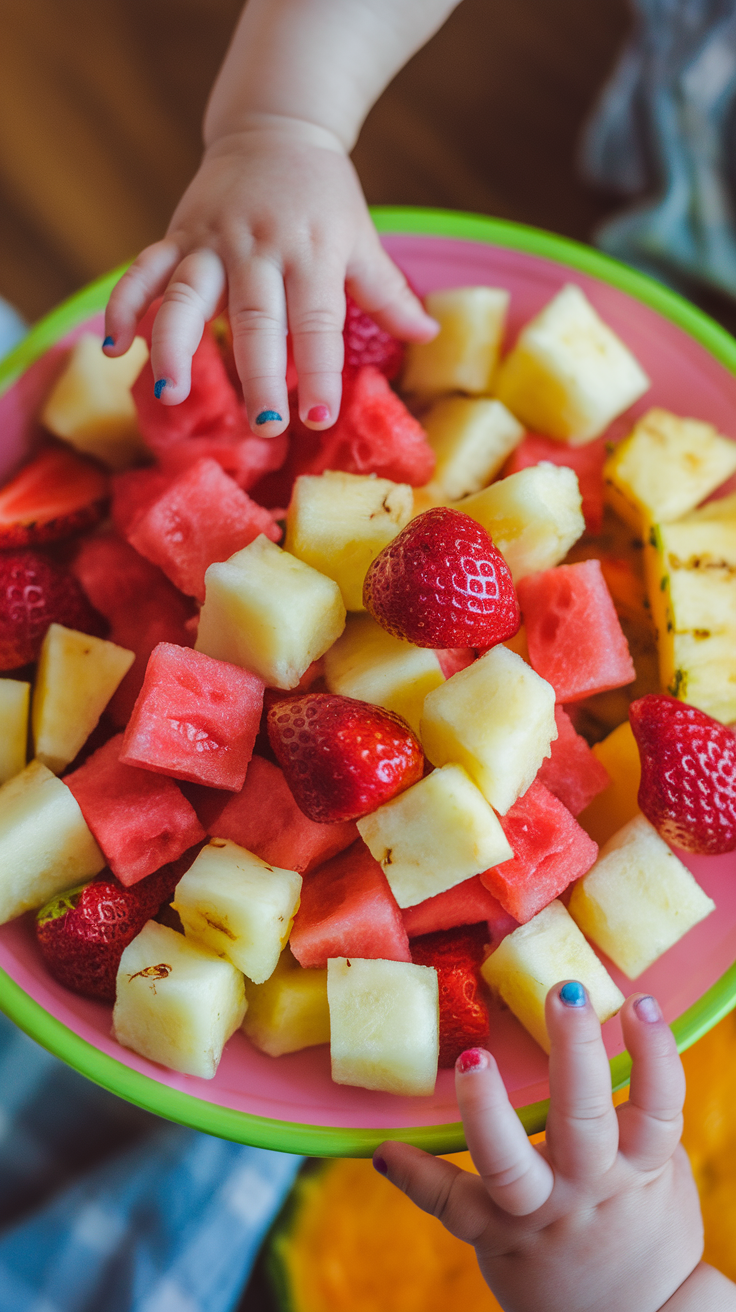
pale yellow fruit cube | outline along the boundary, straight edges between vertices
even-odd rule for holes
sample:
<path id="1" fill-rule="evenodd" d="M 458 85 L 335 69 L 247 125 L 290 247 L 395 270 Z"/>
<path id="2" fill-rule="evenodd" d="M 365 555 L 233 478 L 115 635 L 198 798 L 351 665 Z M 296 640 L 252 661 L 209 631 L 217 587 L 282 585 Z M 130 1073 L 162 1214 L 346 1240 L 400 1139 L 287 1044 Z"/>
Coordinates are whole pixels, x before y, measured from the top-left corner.
<path id="1" fill-rule="evenodd" d="M 32 707 L 32 725 L 36 758 L 57 774 L 73 760 L 97 724 L 103 711 L 135 659 L 134 653 L 111 642 L 52 623 L 44 639 L 40 654 Z"/>
<path id="2" fill-rule="evenodd" d="M 374 476 L 328 471 L 319 476 L 301 476 L 296 479 L 287 515 L 285 550 L 339 584 L 346 610 L 363 611 L 363 584 L 367 570 L 372 561 L 410 520 L 413 508 L 413 490 L 408 484 L 400 484 Z"/>
<path id="3" fill-rule="evenodd" d="M 633 355 L 598 315 L 579 286 L 569 283 L 523 328 L 516 343 L 499 368 L 494 394 L 531 430 L 576 445 L 583 445 L 603 433 L 610 423 L 648 390 L 650 381 Z"/>
<path id="4" fill-rule="evenodd" d="M 512 857 L 513 853 L 495 813 L 464 769 L 455 763 L 437 770 L 357 822 L 359 833 L 384 872 L 399 907 L 412 906 Z"/>
<path id="5" fill-rule="evenodd" d="M 229 960 L 256 984 L 261 984 L 272 974 L 288 939 L 301 896 L 302 878 L 298 873 L 272 866 L 230 840 L 215 837 L 202 850 L 176 887 L 173 905 L 179 915 L 186 933 Z"/>
<path id="6" fill-rule="evenodd" d="M 456 761 L 464 767 L 490 805 L 503 816 L 532 783 L 544 759 L 551 755 L 550 743 L 557 738 L 554 689 L 518 655 L 501 644 L 453 676 L 425 698 L 419 736 L 428 759 L 437 767 Z"/>
<path id="7" fill-rule="evenodd" d="M 256 985 L 247 980 L 245 985 L 248 1008 L 241 1028 L 254 1046 L 271 1056 L 277 1056 L 330 1042 L 330 1022 L 327 992 L 327 969 L 304 969 L 295 960 L 287 946 L 283 952 L 273 974 L 264 983 Z"/>
<path id="8" fill-rule="evenodd" d="M 212 564 L 205 573 L 206 597 L 200 616 L 195 650 L 240 666 L 260 676 L 267 685 L 288 689 L 295 687 L 312 662 L 320 658 L 343 632 L 346 614 L 339 585 L 261 535 L 225 562 Z"/>
<path id="9" fill-rule="evenodd" d="M 558 466 L 546 461 L 519 471 L 456 503 L 455 508 L 469 515 L 484 527 L 505 559 L 515 582 L 529 574 L 548 569 L 559 563 L 585 530 L 581 496 L 576 474 L 568 466 Z"/>
<path id="10" fill-rule="evenodd" d="M 593 746 L 592 751 L 608 772 L 611 782 L 604 790 L 595 797 L 577 818 L 578 822 L 601 847 L 625 824 L 639 814 L 638 796 L 641 774 L 641 765 L 638 747 L 628 718 L 604 739 Z"/>
<path id="11" fill-rule="evenodd" d="M 636 979 L 694 926 L 715 910 L 716 905 L 643 815 L 638 815 L 610 838 L 586 875 L 574 885 L 568 907 L 569 913 L 583 932 L 630 979 Z"/>
<path id="12" fill-rule="evenodd" d="M 81 452 L 93 456 L 113 470 L 119 471 L 150 455 L 139 433 L 136 408 L 130 391 L 150 353 L 144 338 L 136 337 L 125 355 L 111 359 L 103 354 L 101 338 L 85 333 L 73 346 L 65 368 L 49 394 L 40 417 L 41 423 L 54 434 Z"/>
<path id="13" fill-rule="evenodd" d="M 436 652 L 429 648 L 419 648 L 388 633 L 369 616 L 361 616 L 349 619 L 344 632 L 324 657 L 325 678 L 329 691 L 380 706 L 401 716 L 418 735 L 425 695 L 445 682 Z"/>
<path id="14" fill-rule="evenodd" d="M 116 1000 L 113 1013 L 113 1034 L 119 1043 L 152 1061 L 179 1072 L 209 1079 L 215 1077 L 225 1043 L 240 1025 L 247 1007 L 242 973 L 228 961 L 164 925 L 150 920 L 123 952 L 116 981 Z"/>
<path id="15" fill-rule="evenodd" d="M 86 823 L 77 803 L 69 788 L 40 762 L 32 761 L 25 769 L 0 787 L 0 925 L 29 910 L 39 908 L 58 893 L 93 877 L 106 865 L 105 859 Z"/>
<path id="16" fill-rule="evenodd" d="M 408 1096 L 429 1096 L 434 1092 L 439 1057 L 439 1009 L 437 972 L 434 968 L 402 962 L 351 958 L 335 958 L 328 961 L 327 971 L 332 1079 L 337 1083 Z"/>
<path id="17" fill-rule="evenodd" d="M 555 899 L 529 921 L 505 937 L 482 965 L 482 975 L 494 994 L 502 999 L 541 1047 L 549 1054 L 550 1045 L 545 1018 L 545 1000 L 550 988 L 565 980 L 577 980 L 586 988 L 592 1005 L 601 1023 L 614 1015 L 626 999 L 561 902 Z"/>
<path id="18" fill-rule="evenodd" d="M 481 286 L 440 290 L 429 293 L 424 300 L 427 311 L 440 325 L 440 333 L 430 343 L 408 344 L 402 380 L 402 390 L 428 396 L 457 391 L 478 395 L 489 393 L 495 375 L 504 329 L 509 300 L 509 291 Z"/>
<path id="19" fill-rule="evenodd" d="M 17 680 L 0 678 L 0 786 L 23 770 L 26 764 L 30 697 L 31 684 Z"/>
<path id="20" fill-rule="evenodd" d="M 438 399 L 421 419 L 429 442 L 436 454 L 437 461 L 430 487 L 439 497 L 449 501 L 456 500 L 476 492 L 487 486 L 499 471 L 507 458 L 523 438 L 525 430 L 501 402 L 490 398 L 452 396 Z"/>

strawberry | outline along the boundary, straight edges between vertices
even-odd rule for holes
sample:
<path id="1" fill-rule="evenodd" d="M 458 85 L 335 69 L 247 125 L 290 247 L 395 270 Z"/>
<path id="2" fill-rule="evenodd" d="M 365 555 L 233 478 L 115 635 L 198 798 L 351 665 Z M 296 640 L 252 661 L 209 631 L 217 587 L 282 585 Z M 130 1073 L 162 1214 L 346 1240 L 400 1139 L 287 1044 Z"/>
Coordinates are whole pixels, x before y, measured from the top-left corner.
<path id="1" fill-rule="evenodd" d="M 439 1067 L 451 1067 L 462 1051 L 469 1047 L 484 1046 L 489 1039 L 489 1015 L 482 993 L 480 969 L 489 940 L 488 925 L 483 923 L 424 935 L 409 941 L 414 964 L 433 967 L 437 970 L 439 987 L 440 1037 Z"/>
<path id="2" fill-rule="evenodd" d="M 641 758 L 641 780 L 638 797 L 640 809 L 665 841 L 691 852 L 718 855 L 736 849 L 736 735 L 722 724 L 698 709 L 665 694 L 649 694 L 631 703 L 629 710 L 630 720 Z"/>
<path id="3" fill-rule="evenodd" d="M 270 743 L 298 806 L 314 822 L 329 822 L 355 819 L 369 813 L 423 777 L 424 758 L 420 744 L 406 723 L 396 714 L 359 700 L 328 693 L 309 693 L 301 697 L 280 700 L 271 706 L 267 720 Z"/>
<path id="4" fill-rule="evenodd" d="M 51 623 L 56 622 L 76 630 L 101 636 L 105 629 L 103 620 L 91 607 L 74 575 L 67 569 L 52 562 L 47 556 L 32 550 L 0 553 L 0 670 L 8 670 L 16 668 L 36 659 L 46 632 Z"/>
<path id="5" fill-rule="evenodd" d="M 97 466 L 62 447 L 48 447 L 28 463 L 0 492 L 0 549 L 19 548 L 63 539 L 98 522 L 101 518 L 108 493 L 108 478 Z"/>
<path id="6" fill-rule="evenodd" d="M 519 606 L 509 569 L 487 532 L 471 517 L 459 511 L 442 507 L 428 510 L 411 521 L 374 559 L 366 574 L 363 598 L 367 610 L 386 631 L 423 648 L 492 647 L 517 633 L 520 623 Z"/>
<path id="7" fill-rule="evenodd" d="M 346 312 L 344 328 L 345 371 L 353 372 L 365 365 L 372 365 L 389 379 L 395 378 L 401 369 L 404 355 L 404 345 L 382 328 L 364 311 L 360 309 L 350 295 L 346 293 Z"/>

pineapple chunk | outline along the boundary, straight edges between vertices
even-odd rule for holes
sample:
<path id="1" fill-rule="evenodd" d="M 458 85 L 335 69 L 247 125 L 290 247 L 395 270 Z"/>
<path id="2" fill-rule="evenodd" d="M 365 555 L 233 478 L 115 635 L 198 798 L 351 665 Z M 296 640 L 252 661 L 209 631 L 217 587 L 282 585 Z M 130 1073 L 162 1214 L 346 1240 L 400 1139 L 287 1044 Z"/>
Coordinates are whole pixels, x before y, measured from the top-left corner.
<path id="1" fill-rule="evenodd" d="M 692 928 L 715 909 L 715 903 L 703 891 L 687 868 L 674 854 L 645 817 L 639 814 L 615 834 L 602 849 L 595 864 L 575 885 L 568 905 L 569 913 L 583 932 L 630 979 L 636 979 Z"/>
<path id="2" fill-rule="evenodd" d="M 150 920 L 123 952 L 116 981 L 116 1000 L 113 1013 L 113 1034 L 119 1043 L 154 1062 L 183 1073 L 211 1079 L 216 1073 L 225 1043 L 242 1022 L 247 1005 L 242 974 L 232 964 L 166 926 Z"/>
<path id="3" fill-rule="evenodd" d="M 345 631 L 325 656 L 325 677 L 329 691 L 378 705 L 401 716 L 418 735 L 425 696 L 445 681 L 436 652 L 428 648 L 419 648 L 388 633 L 370 617 L 362 616 L 348 620 Z"/>
<path id="4" fill-rule="evenodd" d="M 295 687 L 312 662 L 320 658 L 344 630 L 346 612 L 338 584 L 280 548 L 262 535 L 224 562 L 211 565 L 205 573 L 206 598 L 200 614 L 195 650 L 240 666 L 260 676 L 267 685 L 287 689 Z"/>
<path id="5" fill-rule="evenodd" d="M 413 508 L 412 487 L 369 475 L 365 476 L 329 471 L 319 476 L 302 475 L 296 479 L 287 516 L 285 550 L 339 584 L 346 610 L 363 611 L 363 584 L 368 567 L 376 556 L 411 519 Z"/>
<path id="6" fill-rule="evenodd" d="M 497 365 L 510 295 L 506 290 L 484 287 L 466 287 L 430 292 L 425 299 L 426 310 L 440 325 L 440 333 L 429 343 L 409 343 L 401 385 L 403 391 L 429 396 L 456 391 L 477 395 L 486 394 L 490 391 Z"/>
<path id="7" fill-rule="evenodd" d="M 421 419 L 428 439 L 437 456 L 437 462 L 429 490 L 448 500 L 456 500 L 476 492 L 487 486 L 499 471 L 507 458 L 523 438 L 525 430 L 508 410 L 499 401 L 484 397 L 475 398 L 452 396 L 439 399 Z"/>
<path id="8" fill-rule="evenodd" d="M 550 1046 L 545 1017 L 545 1002 L 548 991 L 560 982 L 570 979 L 581 981 L 588 993 L 592 1005 L 601 1023 L 610 1018 L 619 1010 L 625 998 L 561 902 L 555 899 L 529 921 L 505 937 L 483 964 L 481 972 L 493 993 L 502 999 L 542 1048 L 549 1054 Z"/>
<path id="9" fill-rule="evenodd" d="M 649 523 L 665 523 L 678 519 L 692 510 L 736 471 L 736 442 L 721 436 L 713 425 L 691 419 L 681 418 L 663 409 L 653 408 L 637 422 L 630 435 L 615 448 L 604 468 L 608 499 L 616 512 L 638 532 L 645 531 Z"/>
<path id="10" fill-rule="evenodd" d="M 499 644 L 465 669 L 458 672 L 425 699 L 419 735 L 426 754 L 433 765 L 440 766 L 453 761 L 463 766 L 491 806 L 503 816 L 532 783 L 544 759 L 551 755 L 550 744 L 558 735 L 554 716 L 555 692 L 518 654 Z"/>
<path id="11" fill-rule="evenodd" d="M 330 1018 L 332 1078 L 335 1082 L 407 1096 L 428 1096 L 434 1092 L 439 1057 L 439 1008 L 437 971 L 433 968 L 409 963 L 371 959 L 336 958 L 328 960 L 327 985 Z"/>
<path id="12" fill-rule="evenodd" d="M 30 694 L 31 687 L 29 683 L 11 679 L 0 679 L 0 786 L 23 770 L 26 764 Z"/>
<path id="13" fill-rule="evenodd" d="M 296 872 L 272 866 L 230 840 L 215 837 L 202 850 L 176 887 L 173 905 L 179 915 L 186 933 L 230 961 L 256 984 L 261 984 L 271 976 L 288 939 L 301 896 L 302 878 Z"/>
<path id="14" fill-rule="evenodd" d="M 632 354 L 597 314 L 578 285 L 567 284 L 522 330 L 515 346 L 500 365 L 494 394 L 531 430 L 575 445 L 583 445 L 603 433 L 610 423 L 647 391 L 651 383 Z"/>
<path id="15" fill-rule="evenodd" d="M 602 792 L 595 797 L 577 818 L 579 823 L 601 848 L 616 831 L 639 814 L 638 796 L 641 774 L 641 765 L 638 747 L 628 718 L 604 739 L 593 746 L 592 751 L 608 772 L 611 782 Z"/>
<path id="16" fill-rule="evenodd" d="M 37 759 L 57 774 L 73 760 L 97 724 L 102 712 L 135 659 L 135 654 L 111 642 L 54 623 L 49 626 L 41 649 L 32 706 L 32 727 Z"/>
<path id="17" fill-rule="evenodd" d="M 101 871 L 106 863 L 71 791 L 40 762 L 32 761 L 26 768 L 0 788 L 0 925 L 31 909 L 41 907 L 59 892 L 84 882 Z"/>
<path id="18" fill-rule="evenodd" d="M 101 349 L 101 338 L 85 333 L 72 348 L 67 365 L 50 393 L 40 416 L 41 423 L 54 434 L 81 452 L 95 457 L 112 470 L 119 471 L 150 455 L 139 433 L 136 410 L 130 391 L 150 353 L 144 338 L 136 337 L 125 356 L 106 358 Z"/>
<path id="19" fill-rule="evenodd" d="M 255 985 L 246 980 L 245 988 L 248 1007 L 242 1026 L 243 1032 L 258 1049 L 273 1057 L 330 1042 L 330 1022 L 327 992 L 327 969 L 303 969 L 295 960 L 287 946 L 283 952 L 273 973 L 265 983 Z"/>
<path id="20" fill-rule="evenodd" d="M 384 872 L 399 907 L 412 906 L 512 857 L 513 852 L 492 809 L 461 766 L 450 764 L 435 771 L 370 814 L 356 821 L 359 833 Z"/>
<path id="21" fill-rule="evenodd" d="M 558 466 L 546 461 L 519 471 L 481 491 L 456 503 L 456 508 L 468 514 L 484 527 L 505 559 L 515 582 L 529 574 L 545 570 L 559 563 L 585 530 L 581 496 L 576 473 L 567 466 Z"/>

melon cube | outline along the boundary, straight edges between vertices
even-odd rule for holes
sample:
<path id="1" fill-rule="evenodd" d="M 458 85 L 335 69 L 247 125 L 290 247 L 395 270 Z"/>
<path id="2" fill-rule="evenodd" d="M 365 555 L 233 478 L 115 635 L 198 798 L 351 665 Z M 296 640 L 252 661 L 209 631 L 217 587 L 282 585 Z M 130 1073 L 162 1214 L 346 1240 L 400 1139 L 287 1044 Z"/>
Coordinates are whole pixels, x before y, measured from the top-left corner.
<path id="1" fill-rule="evenodd" d="M 524 429 L 501 402 L 487 397 L 466 397 L 450 396 L 436 401 L 422 419 L 430 445 L 436 453 L 437 461 L 430 488 L 441 499 L 456 500 L 476 492 L 487 486 L 499 471 L 507 458 L 524 437 Z"/>
<path id="2" fill-rule="evenodd" d="M 505 467 L 506 477 L 542 462 L 569 466 L 576 474 L 582 501 L 581 507 L 587 533 L 596 536 L 602 528 L 604 504 L 604 488 L 603 471 L 606 454 L 605 440 L 601 438 L 582 447 L 573 447 L 536 434 L 527 434 L 511 455 Z"/>
<path id="3" fill-rule="evenodd" d="M 638 796 L 641 774 L 641 764 L 638 747 L 628 718 L 592 749 L 593 756 L 605 769 L 610 780 L 608 786 L 594 798 L 579 816 L 579 822 L 601 847 L 623 826 L 639 814 Z"/>
<path id="4" fill-rule="evenodd" d="M 342 954 L 371 959 L 411 961 L 407 935 L 398 906 L 382 869 L 363 842 L 359 841 L 312 873 L 304 882 L 301 901 L 291 933 L 290 946 L 295 958 L 304 967 L 326 967 L 329 958 Z"/>
<path id="5" fill-rule="evenodd" d="M 437 972 L 432 968 L 405 962 L 337 958 L 329 961 L 327 970 L 332 1078 L 335 1082 L 407 1096 L 429 1096 L 434 1092 L 439 1054 L 439 1008 Z"/>
<path id="6" fill-rule="evenodd" d="M 512 856 L 512 851 L 496 815 L 464 769 L 455 763 L 433 772 L 370 814 L 356 821 L 359 833 L 384 872 L 399 907 L 404 908 L 423 901 Z"/>
<path id="7" fill-rule="evenodd" d="M 81 811 L 70 790 L 40 762 L 32 761 L 28 766 L 0 787 L 0 924 L 13 919 L 28 910 L 41 907 L 57 893 L 91 878 L 105 866 L 105 858 L 86 823 Z"/>
<path id="8" fill-rule="evenodd" d="M 241 1023 L 247 1007 L 243 976 L 232 964 L 166 926 L 151 920 L 124 950 L 117 975 L 115 1004 L 113 1014 L 113 1034 L 119 1043 L 152 1061 L 182 1073 L 212 1079 L 216 1073 L 225 1044 Z"/>
<path id="9" fill-rule="evenodd" d="M 0 786 L 23 770 L 26 764 L 30 697 L 31 685 L 23 681 L 3 678 L 0 682 Z"/>
<path id="10" fill-rule="evenodd" d="M 716 904 L 700 887 L 689 870 L 674 854 L 645 817 L 640 814 L 621 829 L 607 842 L 594 866 L 574 888 L 568 906 L 569 913 L 583 932 L 630 979 L 636 979 L 694 926 L 715 910 Z"/>
<path id="11" fill-rule="evenodd" d="M 263 681 L 245 669 L 170 643 L 159 643 L 150 656 L 143 685 L 124 736 L 120 759 L 124 764 L 234 792 L 242 789 L 260 723 L 264 690 Z"/>
<path id="12" fill-rule="evenodd" d="M 483 963 L 482 974 L 493 993 L 503 1001 L 545 1051 L 549 1054 L 550 1046 L 545 1017 L 545 1002 L 548 991 L 562 981 L 573 979 L 581 982 L 587 990 L 592 1005 L 601 1023 L 616 1014 L 625 998 L 561 902 L 555 899 L 529 921 L 507 936 Z"/>
<path id="13" fill-rule="evenodd" d="M 329 691 L 380 706 L 401 716 L 418 735 L 425 696 L 444 682 L 440 656 L 430 648 L 420 648 L 388 633 L 368 615 L 349 619 L 344 632 L 325 655 L 325 679 Z"/>
<path id="14" fill-rule="evenodd" d="M 214 657 L 249 669 L 271 686 L 287 689 L 295 687 L 312 662 L 320 658 L 341 634 L 345 624 L 345 608 L 338 585 L 262 536 L 225 562 L 209 566 L 206 577 L 206 599 L 200 615 L 196 649 Z"/>
<path id="15" fill-rule="evenodd" d="M 199 854 L 177 885 L 173 905 L 180 917 L 186 933 L 230 961 L 255 983 L 263 983 L 273 972 L 288 938 L 301 895 L 302 879 L 296 872 L 274 867 L 229 840 L 214 838 Z"/>
<path id="16" fill-rule="evenodd" d="M 402 380 L 402 390 L 429 396 L 458 391 L 476 395 L 490 392 L 496 369 L 509 301 L 509 293 L 503 289 L 476 286 L 432 291 L 425 299 L 426 310 L 440 325 L 440 332 L 430 343 L 408 343 Z"/>
<path id="17" fill-rule="evenodd" d="M 339 584 L 346 610 L 363 611 L 363 586 L 366 572 L 372 561 L 409 521 L 413 508 L 413 494 L 410 485 L 396 483 L 374 476 L 328 471 L 319 476 L 301 476 L 296 479 L 287 515 L 285 550 Z"/>
<path id="18" fill-rule="evenodd" d="M 575 472 L 568 467 L 542 462 L 532 467 L 524 469 L 459 502 L 456 507 L 471 516 L 484 527 L 505 559 L 516 583 L 527 575 L 553 566 L 563 559 L 585 529 L 580 490 Z"/>
<path id="19" fill-rule="evenodd" d="M 580 446 L 602 434 L 611 422 L 649 389 L 650 381 L 630 351 L 598 315 L 578 285 L 568 284 L 523 328 L 512 351 L 504 359 L 496 379 L 495 394 L 529 429 Z"/>
<path id="20" fill-rule="evenodd" d="M 583 737 L 577 733 L 570 718 L 561 705 L 555 706 L 555 719 L 558 735 L 551 745 L 551 757 L 543 762 L 536 780 L 558 798 L 573 816 L 577 816 L 586 808 L 593 798 L 609 786 L 611 779 L 605 767 Z"/>
<path id="21" fill-rule="evenodd" d="M 253 1045 L 270 1056 L 277 1056 L 328 1043 L 330 1039 L 330 1023 L 327 993 L 327 969 L 302 969 L 286 947 L 273 973 L 264 983 L 256 985 L 247 980 L 245 986 L 248 1009 L 241 1028 Z"/>
<path id="22" fill-rule="evenodd" d="M 101 349 L 101 338 L 85 333 L 73 346 L 67 363 L 48 396 L 40 416 L 41 424 L 79 451 L 93 456 L 112 469 L 121 470 L 132 464 L 148 453 L 140 435 L 131 389 L 148 357 L 148 346 L 142 337 L 136 337 L 125 355 L 115 358 L 106 358 Z"/>
<path id="23" fill-rule="evenodd" d="M 134 653 L 111 642 L 51 623 L 41 646 L 32 706 L 32 725 L 36 758 L 57 774 L 74 759 L 98 723 L 102 713 L 135 659 Z"/>
<path id="24" fill-rule="evenodd" d="M 452 888 L 405 909 L 401 913 L 406 931 L 410 939 L 418 936 L 484 921 L 488 924 L 489 939 L 495 942 L 516 927 L 518 922 L 503 909 L 499 901 L 483 884 L 480 876 L 474 876 Z"/>
<path id="25" fill-rule="evenodd" d="M 442 766 L 449 762 L 458 762 L 463 766 L 492 807 L 503 816 L 532 783 L 557 734 L 554 715 L 554 690 L 520 656 L 501 645 L 493 648 L 467 668 L 454 676 L 425 699 L 420 736 L 425 753 L 434 765 Z"/>

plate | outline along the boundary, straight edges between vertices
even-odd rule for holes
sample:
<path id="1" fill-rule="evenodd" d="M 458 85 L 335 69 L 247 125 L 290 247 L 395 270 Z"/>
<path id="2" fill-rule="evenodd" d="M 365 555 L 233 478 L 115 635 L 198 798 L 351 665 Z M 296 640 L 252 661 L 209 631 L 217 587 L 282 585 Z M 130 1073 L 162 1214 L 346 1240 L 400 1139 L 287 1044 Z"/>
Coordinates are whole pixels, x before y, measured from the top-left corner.
<path id="1" fill-rule="evenodd" d="M 384 1138 L 399 1138 L 438 1154 L 465 1148 L 451 1071 L 440 1071 L 433 1097 L 405 1098 L 336 1085 L 331 1080 L 327 1046 L 272 1059 L 254 1050 L 240 1032 L 230 1040 L 213 1081 L 173 1073 L 120 1047 L 110 1036 L 110 1007 L 74 996 L 48 976 L 26 919 L 0 928 L 0 1006 L 29 1035 L 94 1082 L 147 1110 L 210 1134 L 266 1148 L 320 1156 L 368 1156 Z M 385 208 L 373 212 L 385 246 L 419 292 L 468 284 L 502 285 L 511 291 L 509 338 L 569 280 L 579 284 L 601 315 L 630 347 L 652 379 L 652 389 L 627 417 L 657 404 L 713 423 L 736 439 L 736 344 L 725 331 L 671 291 L 586 247 L 522 226 L 449 212 Z M 736 854 L 683 858 L 718 908 L 632 984 L 606 960 L 608 969 L 625 994 L 641 989 L 656 995 L 683 1051 L 736 1005 Z M 101 312 L 120 270 L 89 286 L 47 317 L 0 367 L 0 478 L 6 476 L 41 435 L 34 420 L 39 404 L 63 364 L 66 347 L 84 330 L 102 331 Z M 511 1098 L 528 1133 L 544 1129 L 548 1102 L 547 1058 L 507 1009 L 492 1012 L 493 1049 Z M 614 1090 L 628 1083 L 630 1064 L 617 1017 L 603 1025 Z"/>

